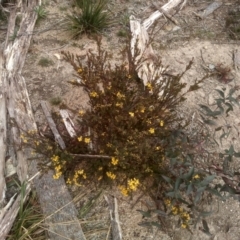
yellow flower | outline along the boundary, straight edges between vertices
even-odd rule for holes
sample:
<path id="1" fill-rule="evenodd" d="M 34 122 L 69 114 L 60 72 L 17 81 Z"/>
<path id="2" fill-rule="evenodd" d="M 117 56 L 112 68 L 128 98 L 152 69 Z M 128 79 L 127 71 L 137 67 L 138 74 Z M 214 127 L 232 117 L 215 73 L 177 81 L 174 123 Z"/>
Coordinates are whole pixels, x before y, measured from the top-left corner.
<path id="1" fill-rule="evenodd" d="M 99 166 L 98 171 L 101 171 L 103 168 L 104 167 L 100 167 Z"/>
<path id="2" fill-rule="evenodd" d="M 123 186 L 119 186 L 119 188 L 121 192 L 124 196 L 128 196 L 128 189 L 127 188 Z"/>
<path id="3" fill-rule="evenodd" d="M 116 177 L 116 175 L 114 173 L 110 172 L 106 172 L 106 174 L 109 178 L 114 180 Z"/>
<path id="4" fill-rule="evenodd" d="M 160 151 L 160 147 L 158 146 L 154 149 L 158 151 L 159 149 Z"/>
<path id="5" fill-rule="evenodd" d="M 70 178 L 68 178 L 66 183 L 70 185 L 72 184 L 72 182 Z"/>
<path id="6" fill-rule="evenodd" d="M 151 120 L 147 119 L 149 120 L 146 120 L 147 125 L 148 124 L 151 124 Z"/>
<path id="7" fill-rule="evenodd" d="M 187 228 L 187 224 L 186 223 L 182 223 L 181 227 L 185 229 Z"/>
<path id="8" fill-rule="evenodd" d="M 119 91 L 116 96 L 118 97 L 116 98 L 123 99 L 125 98 L 125 95 L 120 93 Z"/>
<path id="9" fill-rule="evenodd" d="M 118 107 L 123 108 L 123 103 L 121 103 L 117 102 L 115 106 Z"/>
<path id="10" fill-rule="evenodd" d="M 59 156 L 55 155 L 54 154 L 51 158 L 52 161 L 54 162 L 58 162 L 59 160 Z"/>
<path id="11" fill-rule="evenodd" d="M 92 97 L 98 97 L 98 96 L 97 92 L 91 92 L 90 95 Z"/>
<path id="12" fill-rule="evenodd" d="M 34 141 L 34 142 L 38 147 L 40 143 L 39 142 L 39 141 Z"/>
<path id="13" fill-rule="evenodd" d="M 80 137 L 79 135 L 78 140 L 80 143 L 83 139 L 83 137 L 81 136 Z"/>
<path id="14" fill-rule="evenodd" d="M 119 160 L 117 158 L 113 157 L 111 159 L 111 164 L 113 165 L 117 165 Z"/>
<path id="15" fill-rule="evenodd" d="M 195 179 L 199 179 L 201 177 L 197 174 L 192 178 Z"/>
<path id="16" fill-rule="evenodd" d="M 154 128 L 150 128 L 148 131 L 150 132 L 148 133 L 154 134 L 155 130 Z"/>
<path id="17" fill-rule="evenodd" d="M 83 179 L 86 179 L 87 177 L 85 173 L 82 175 Z"/>
<path id="18" fill-rule="evenodd" d="M 134 117 L 134 113 L 133 112 L 129 112 L 129 115 L 132 117 Z"/>
<path id="19" fill-rule="evenodd" d="M 181 218 L 186 222 L 188 222 L 190 219 L 190 215 L 186 212 L 185 212 L 181 214 Z"/>
<path id="20" fill-rule="evenodd" d="M 80 110 L 79 113 L 80 116 L 83 116 L 84 115 L 84 111 L 82 110 Z"/>
<path id="21" fill-rule="evenodd" d="M 152 90 L 153 88 L 150 82 L 149 81 L 146 85 L 149 90 Z"/>
<path id="22" fill-rule="evenodd" d="M 82 73 L 83 69 L 81 68 L 80 67 L 77 71 L 78 73 Z"/>
<path id="23" fill-rule="evenodd" d="M 75 173 L 77 173 L 77 175 L 81 175 L 84 174 L 84 170 L 79 170 Z"/>
<path id="24" fill-rule="evenodd" d="M 178 207 L 174 206 L 172 206 L 171 211 L 173 215 L 177 215 L 178 213 L 178 209 L 179 211 Z"/>
<path id="25" fill-rule="evenodd" d="M 54 179 L 59 179 L 62 174 L 61 172 L 57 172 L 59 173 L 55 173 L 53 176 Z"/>
<path id="26" fill-rule="evenodd" d="M 140 110 L 141 113 L 144 113 L 145 111 L 145 107 L 142 107 Z"/>
<path id="27" fill-rule="evenodd" d="M 133 191 L 136 191 L 137 188 L 139 184 L 140 184 L 138 179 L 134 178 L 129 180 L 128 181 L 128 188 Z"/>
<path id="28" fill-rule="evenodd" d="M 89 144 L 91 140 L 90 139 L 90 138 L 86 138 L 85 137 L 84 142 L 88 144 L 88 142 Z"/>
<path id="29" fill-rule="evenodd" d="M 169 199 L 165 199 L 164 202 L 166 205 L 166 206 L 170 206 L 171 204 L 171 200 Z"/>
<path id="30" fill-rule="evenodd" d="M 160 126 L 163 127 L 164 125 L 164 121 L 162 119 L 160 122 Z"/>
<path id="31" fill-rule="evenodd" d="M 132 77 L 130 74 L 126 77 L 129 79 Z"/>
<path id="32" fill-rule="evenodd" d="M 101 175 L 98 179 L 99 182 L 102 178 L 102 177 Z"/>

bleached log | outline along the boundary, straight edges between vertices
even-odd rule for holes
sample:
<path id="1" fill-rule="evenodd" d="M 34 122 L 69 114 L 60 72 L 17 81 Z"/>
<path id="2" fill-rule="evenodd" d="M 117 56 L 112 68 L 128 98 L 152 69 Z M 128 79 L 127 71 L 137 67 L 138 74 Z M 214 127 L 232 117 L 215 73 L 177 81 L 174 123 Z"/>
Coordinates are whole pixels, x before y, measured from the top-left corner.
<path id="1" fill-rule="evenodd" d="M 63 120 L 65 126 L 70 136 L 71 138 L 72 136 L 72 138 L 77 136 L 77 135 L 74 128 L 74 124 L 67 110 L 63 109 L 61 109 L 60 112 L 60 114 Z"/>
<path id="2" fill-rule="evenodd" d="M 46 101 L 41 101 L 41 105 L 46 118 L 49 126 L 51 128 L 52 132 L 54 135 L 56 142 L 60 145 L 61 149 L 65 149 L 66 147 L 66 146 L 61 136 L 58 131 L 55 123 L 52 118 L 51 114 L 48 108 L 47 103 Z"/>
<path id="3" fill-rule="evenodd" d="M 104 196 L 105 199 L 108 204 L 109 209 L 110 213 L 112 235 L 112 239 L 115 240 L 121 240 L 122 238 L 122 232 L 119 219 L 118 206 L 116 197 L 108 196 Z"/>
<path id="4" fill-rule="evenodd" d="M 52 218 L 48 217 L 48 231 L 56 234 L 49 233 L 51 239 L 67 239 L 71 236 L 75 239 L 85 239 L 80 225 L 77 219 L 77 212 L 72 202 L 63 178 L 56 182 L 52 177 L 54 171 L 49 171 L 49 173 L 40 179 L 39 177 L 37 166 L 37 161 L 32 161 L 31 166 L 27 168 L 28 164 L 27 159 L 30 157 L 31 149 L 25 147 L 21 141 L 21 135 L 33 130 L 37 130 L 36 124 L 33 115 L 25 81 L 21 74 L 22 70 L 30 43 L 35 22 L 37 18 L 35 7 L 41 3 L 41 0 L 33 0 L 29 1 L 23 0 L 16 0 L 15 7 L 10 8 L 10 15 L 7 35 L 3 49 L 1 49 L 0 58 L 0 130 L 0 147 L 2 147 L 0 154 L 0 180 L 4 179 L 4 169 L 6 154 L 6 136 L 8 131 L 11 135 L 17 162 L 17 173 L 22 185 L 29 176 L 38 176 L 33 180 L 44 214 L 49 215 L 48 209 L 54 208 L 59 214 L 54 216 L 54 224 L 50 223 Z M 22 196 L 18 194 L 16 198 L 12 198 L 10 202 L 0 210 L 0 239 L 4 240 L 11 228 L 19 209 Z M 9 38 L 14 35 L 15 23 L 16 16 L 19 12 L 22 16 L 20 27 L 14 40 Z M 56 222 L 69 222 L 69 225 L 65 227 L 55 225 Z M 4 180 L 0 184 L 2 197 L 4 196 Z M 28 183 L 26 194 L 23 199 L 26 199 L 30 191 L 30 186 Z M 9 116 L 7 125 L 6 123 L 6 108 Z M 71 214 L 66 215 L 69 208 Z M 66 201 L 68 204 L 67 210 L 65 207 Z M 45 189 L 45 183 L 49 188 Z M 61 238 L 57 235 L 61 233 Z M 76 224 L 72 225 L 73 220 Z M 10 125 L 9 129 L 6 128 Z M 43 189 L 38 189 L 40 187 Z"/>
<path id="5" fill-rule="evenodd" d="M 155 20 L 162 16 L 164 12 L 168 12 L 182 2 L 182 0 L 171 0 L 161 8 L 162 12 L 156 11 L 148 18 L 141 24 L 140 20 L 135 18 L 134 16 L 130 16 L 130 29 L 132 33 L 131 44 L 131 53 L 135 61 L 137 68 L 139 78 L 143 80 L 144 85 L 152 81 L 156 75 L 161 76 L 162 69 L 154 69 L 154 63 L 156 56 L 151 45 L 149 41 L 149 37 L 147 31 L 148 28 L 153 24 Z"/>

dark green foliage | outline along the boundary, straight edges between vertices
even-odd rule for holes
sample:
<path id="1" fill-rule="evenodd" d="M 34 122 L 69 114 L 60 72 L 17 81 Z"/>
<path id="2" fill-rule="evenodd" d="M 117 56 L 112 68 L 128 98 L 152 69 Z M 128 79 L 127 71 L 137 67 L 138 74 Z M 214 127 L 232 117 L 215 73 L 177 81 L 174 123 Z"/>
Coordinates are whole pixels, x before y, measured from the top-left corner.
<path id="1" fill-rule="evenodd" d="M 93 2 L 88 0 L 80 0 L 82 1 L 77 1 L 77 6 L 82 9 L 76 13 L 69 14 L 67 17 L 67 22 L 68 30 L 73 33 L 72 34 L 74 38 L 75 38 L 82 34 L 83 33 L 90 33 L 99 32 L 103 30 L 104 28 L 108 27 L 110 23 L 110 19 L 109 15 L 105 10 L 105 9 L 107 2 L 106 0 L 98 0 L 97 2 Z"/>

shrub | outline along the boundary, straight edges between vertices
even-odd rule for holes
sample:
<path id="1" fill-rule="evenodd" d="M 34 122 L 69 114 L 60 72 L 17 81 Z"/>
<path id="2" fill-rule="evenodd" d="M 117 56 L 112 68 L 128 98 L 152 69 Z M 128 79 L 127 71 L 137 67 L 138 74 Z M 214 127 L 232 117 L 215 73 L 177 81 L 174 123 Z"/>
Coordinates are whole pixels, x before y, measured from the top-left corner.
<path id="1" fill-rule="evenodd" d="M 69 53 L 63 52 L 66 61 L 72 65 L 81 81 L 70 81 L 74 86 L 84 88 L 89 97 L 89 109 L 79 109 L 76 131 L 78 136 L 74 138 L 69 137 L 58 116 L 54 115 L 60 132 L 66 144 L 66 150 L 59 149 L 55 142 L 42 138 L 33 140 L 35 152 L 51 158 L 51 165 L 46 165 L 45 158 L 40 164 L 41 169 L 46 170 L 52 168 L 55 172 L 53 178 L 58 179 L 63 173 L 68 184 L 80 186 L 93 182 L 100 184 L 116 185 L 125 197 L 134 194 L 138 189 L 149 195 L 157 204 L 157 208 L 142 213 L 146 220 L 154 213 L 160 219 L 167 216 L 178 216 L 180 225 L 190 231 L 190 226 L 194 224 L 201 218 L 209 215 L 202 207 L 202 201 L 209 195 L 215 195 L 223 199 L 221 191 L 235 192 L 235 186 L 223 185 L 214 182 L 221 168 L 215 169 L 210 160 L 214 159 L 216 152 L 210 154 L 207 149 L 215 143 L 208 129 L 202 126 L 193 132 L 189 130 L 189 120 L 180 117 L 177 112 L 184 102 L 186 96 L 189 92 L 197 90 L 207 76 L 197 81 L 188 87 L 180 79 L 191 66 L 192 62 L 188 64 L 185 71 L 176 75 L 169 74 L 158 59 L 154 63 L 157 70 L 152 76 L 156 76 L 144 85 L 137 75 L 136 71 L 144 59 L 135 64 L 135 58 L 131 57 L 130 49 L 128 45 L 123 52 L 123 56 L 129 56 L 122 63 L 112 66 L 107 52 L 102 50 L 100 39 L 97 39 L 98 53 L 88 52 L 84 63 L 82 56 L 75 56 Z M 217 100 L 217 109 L 213 110 L 204 105 L 200 105 L 200 114 L 204 124 L 213 124 L 215 119 L 223 114 L 233 110 L 232 104 L 237 102 L 233 95 L 235 90 L 230 91 L 229 96 L 225 96 L 224 92 L 218 90 L 220 96 Z M 228 162 L 240 155 L 232 146 L 220 155 L 220 162 Z M 29 133 L 21 138 L 23 142 L 32 144 L 29 140 L 34 133 Z M 152 225 L 159 226 L 159 222 L 150 221 Z M 203 226 L 206 232 L 207 223 L 203 219 Z M 223 128 L 216 128 L 217 133 Z M 221 134 L 220 139 L 227 135 Z M 227 107 L 225 112 L 223 106 Z"/>
<path id="2" fill-rule="evenodd" d="M 86 33 L 99 32 L 108 26 L 110 22 L 110 18 L 108 13 L 104 10 L 107 2 L 106 0 L 99 0 L 95 3 L 91 1 L 87 0 L 80 0 L 82 1 L 77 1 L 77 5 L 80 9 L 81 7 L 81 12 L 80 12 L 70 15 L 67 16 L 67 22 L 68 30 L 72 32 L 74 39 L 83 33 Z"/>

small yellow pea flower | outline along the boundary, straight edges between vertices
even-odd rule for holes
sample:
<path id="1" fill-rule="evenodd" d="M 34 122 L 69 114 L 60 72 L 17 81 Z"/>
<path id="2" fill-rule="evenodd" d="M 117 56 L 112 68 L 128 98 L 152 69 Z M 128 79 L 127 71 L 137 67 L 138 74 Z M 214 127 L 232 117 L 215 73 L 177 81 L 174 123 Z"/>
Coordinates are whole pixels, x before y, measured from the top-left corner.
<path id="1" fill-rule="evenodd" d="M 129 112 L 130 117 L 134 117 L 134 113 L 133 112 Z"/>
<path id="2" fill-rule="evenodd" d="M 139 185 L 140 184 L 138 179 L 134 178 L 129 180 L 128 181 L 128 188 L 133 191 L 137 191 L 136 190 Z"/>
<path id="3" fill-rule="evenodd" d="M 81 135 L 79 138 L 78 136 L 78 140 L 80 143 L 83 139 L 83 137 Z"/>
<path id="4" fill-rule="evenodd" d="M 164 121 L 162 119 L 160 122 L 160 126 L 163 127 L 164 125 Z"/>
<path id="5" fill-rule="evenodd" d="M 119 186 L 119 188 L 121 192 L 124 196 L 128 196 L 128 189 L 127 188 L 123 186 Z"/>
<path id="6" fill-rule="evenodd" d="M 59 156 L 55 155 L 54 154 L 51 158 L 52 161 L 54 162 L 58 162 L 59 160 Z"/>
<path id="7" fill-rule="evenodd" d="M 82 73 L 83 71 L 82 67 L 81 69 L 80 67 L 77 71 L 78 73 Z"/>
<path id="8" fill-rule="evenodd" d="M 153 88 L 151 83 L 149 81 L 146 85 L 149 90 L 152 90 Z"/>
<path id="9" fill-rule="evenodd" d="M 88 144 L 89 142 L 90 144 L 91 139 L 90 141 L 90 137 L 89 139 L 88 137 L 84 139 L 84 142 Z"/>
<path id="10" fill-rule="evenodd" d="M 91 92 L 90 95 L 92 97 L 98 97 L 98 96 L 97 92 Z"/>
<path id="11" fill-rule="evenodd" d="M 82 110 L 80 110 L 79 113 L 80 116 L 83 116 L 84 115 L 84 111 Z"/>
<path id="12" fill-rule="evenodd" d="M 111 159 L 111 164 L 113 165 L 117 165 L 119 160 L 117 158 L 113 157 Z"/>
<path id="13" fill-rule="evenodd" d="M 201 177 L 197 174 L 192 178 L 195 179 L 199 179 Z"/>
<path id="14" fill-rule="evenodd" d="M 154 134 L 155 130 L 154 128 L 150 128 L 148 131 L 150 132 L 148 133 Z"/>
<path id="15" fill-rule="evenodd" d="M 116 175 L 114 173 L 110 172 L 106 172 L 106 174 L 110 179 L 114 180 L 116 177 Z"/>
<path id="16" fill-rule="evenodd" d="M 185 229 L 187 228 L 187 224 L 186 223 L 182 223 L 181 227 Z"/>

